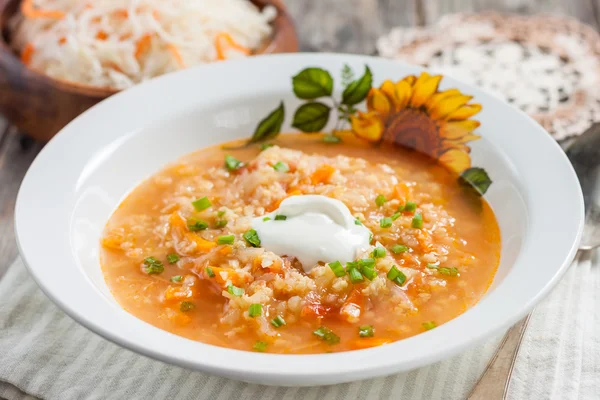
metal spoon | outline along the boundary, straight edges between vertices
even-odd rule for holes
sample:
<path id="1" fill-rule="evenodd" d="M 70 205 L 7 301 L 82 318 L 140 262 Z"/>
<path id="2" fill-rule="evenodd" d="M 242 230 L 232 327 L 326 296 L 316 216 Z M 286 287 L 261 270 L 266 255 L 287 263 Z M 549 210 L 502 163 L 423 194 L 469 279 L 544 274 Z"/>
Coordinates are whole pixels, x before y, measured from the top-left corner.
<path id="1" fill-rule="evenodd" d="M 588 251 L 600 246 L 600 123 L 595 123 L 579 137 L 563 145 L 579 179 L 583 194 L 586 213 L 585 218 L 583 237 L 579 247 L 580 251 Z M 492 359 L 468 396 L 468 400 L 491 399 L 505 399 L 508 391 L 509 383 L 521 342 L 531 315 L 531 313 L 513 326 L 506 334 Z"/>

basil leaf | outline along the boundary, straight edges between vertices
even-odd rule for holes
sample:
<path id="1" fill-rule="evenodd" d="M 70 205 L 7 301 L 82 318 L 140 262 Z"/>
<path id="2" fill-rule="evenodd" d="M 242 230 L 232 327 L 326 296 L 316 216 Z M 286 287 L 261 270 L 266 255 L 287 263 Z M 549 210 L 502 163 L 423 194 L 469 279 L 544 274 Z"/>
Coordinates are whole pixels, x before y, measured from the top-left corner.
<path id="1" fill-rule="evenodd" d="M 317 102 L 311 102 L 301 105 L 295 112 L 292 126 L 304 132 L 313 133 L 321 131 L 327 123 L 329 119 L 331 108 L 323 103 Z"/>
<path id="2" fill-rule="evenodd" d="M 324 96 L 328 96 L 332 94 L 333 86 L 333 80 L 329 72 L 320 68 L 306 68 L 292 78 L 293 90 L 296 96 L 301 99 L 312 100 Z"/>
<path id="3" fill-rule="evenodd" d="M 252 137 L 248 143 L 256 143 L 275 138 L 280 133 L 281 129 L 285 116 L 285 111 L 283 102 L 281 102 L 278 108 L 274 110 L 266 117 L 260 121 Z"/>
<path id="4" fill-rule="evenodd" d="M 363 101 L 366 97 L 372 85 L 372 74 L 368 66 L 365 66 L 365 73 L 359 79 L 352 82 L 347 86 L 343 93 L 342 98 L 342 104 L 351 106 L 359 103 Z"/>
<path id="5" fill-rule="evenodd" d="M 482 195 L 485 194 L 489 187 L 493 183 L 486 171 L 482 168 L 477 167 L 473 167 L 464 171 L 461 175 L 461 179 L 472 186 L 474 188 Z"/>

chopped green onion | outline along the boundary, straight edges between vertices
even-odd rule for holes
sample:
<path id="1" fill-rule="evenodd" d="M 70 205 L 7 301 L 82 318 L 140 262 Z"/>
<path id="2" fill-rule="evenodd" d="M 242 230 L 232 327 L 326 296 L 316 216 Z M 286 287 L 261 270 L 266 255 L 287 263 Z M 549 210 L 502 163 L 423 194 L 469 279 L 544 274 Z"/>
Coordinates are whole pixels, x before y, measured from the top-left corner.
<path id="1" fill-rule="evenodd" d="M 387 275 L 388 278 L 400 286 L 402 286 L 405 282 L 407 278 L 406 277 L 404 273 L 395 266 L 393 266 L 390 270 Z"/>
<path id="2" fill-rule="evenodd" d="M 388 217 L 387 217 L 380 219 L 380 227 L 383 228 L 387 228 L 391 227 L 393 222 L 392 218 Z"/>
<path id="3" fill-rule="evenodd" d="M 439 265 L 429 263 L 425 266 L 427 266 L 427 268 L 432 269 L 438 269 L 439 267 Z"/>
<path id="4" fill-rule="evenodd" d="M 262 315 L 262 305 L 260 304 L 251 304 L 248 311 L 250 317 L 254 318 Z"/>
<path id="5" fill-rule="evenodd" d="M 423 228 L 423 223 L 422 214 L 418 213 L 416 214 L 415 214 L 412 220 L 411 226 L 414 228 L 420 229 Z"/>
<path id="6" fill-rule="evenodd" d="M 164 272 L 164 267 L 163 263 L 158 260 L 154 257 L 148 257 L 146 258 L 145 258 L 143 263 L 145 266 L 145 270 L 147 274 L 159 274 L 163 272 Z"/>
<path id="7" fill-rule="evenodd" d="M 374 266 L 362 266 L 360 269 L 361 272 L 367 279 L 372 280 L 376 278 L 377 277 L 377 273 L 374 268 Z"/>
<path id="8" fill-rule="evenodd" d="M 327 134 L 329 135 L 325 135 L 322 139 L 323 142 L 333 144 L 339 143 L 342 141 L 339 137 L 332 134 Z"/>
<path id="9" fill-rule="evenodd" d="M 244 163 L 230 155 L 226 155 L 225 158 L 225 166 L 229 171 L 233 171 L 238 169 L 242 167 Z"/>
<path id="10" fill-rule="evenodd" d="M 384 248 L 380 247 L 375 247 L 372 254 L 374 258 L 381 258 L 385 256 L 386 255 L 386 251 Z"/>
<path id="11" fill-rule="evenodd" d="M 179 261 L 180 259 L 180 258 L 177 254 L 173 253 L 171 253 L 166 256 L 167 261 L 171 264 L 173 264 Z"/>
<path id="12" fill-rule="evenodd" d="M 363 281 L 364 281 L 364 279 L 361 273 L 358 268 L 353 268 L 348 271 L 350 278 L 350 279 L 353 284 L 359 283 Z"/>
<path id="13" fill-rule="evenodd" d="M 187 312 L 193 309 L 195 306 L 192 302 L 184 301 L 180 304 L 180 310 L 183 312 Z"/>
<path id="14" fill-rule="evenodd" d="M 269 148 L 274 146 L 274 144 L 268 143 L 262 143 L 260 147 L 261 151 L 263 151 Z"/>
<path id="15" fill-rule="evenodd" d="M 259 247 L 261 244 L 260 237 L 259 239 L 257 232 L 253 229 L 249 229 L 251 230 L 246 231 L 243 236 L 244 238 L 247 242 L 249 244 L 253 247 Z"/>
<path id="16" fill-rule="evenodd" d="M 275 327 L 278 328 L 282 326 L 286 325 L 286 323 L 282 316 L 278 315 L 278 316 L 271 320 L 271 324 Z"/>
<path id="17" fill-rule="evenodd" d="M 354 268 L 359 268 L 359 263 L 357 262 L 347 262 L 346 265 L 346 271 L 349 271 Z"/>
<path id="18" fill-rule="evenodd" d="M 334 273 L 336 277 L 341 277 L 345 275 L 346 273 L 342 265 L 339 261 L 335 261 L 328 264 L 331 269 Z"/>
<path id="19" fill-rule="evenodd" d="M 264 217 L 263 220 L 263 221 L 267 222 L 265 221 L 268 221 L 272 219 L 269 217 Z"/>
<path id="20" fill-rule="evenodd" d="M 177 275 L 172 277 L 171 276 L 170 281 L 175 283 L 180 282 L 184 279 L 183 278 L 181 275 Z"/>
<path id="21" fill-rule="evenodd" d="M 205 270 L 207 275 L 211 278 L 215 277 L 215 274 L 211 267 L 207 267 Z"/>
<path id="22" fill-rule="evenodd" d="M 212 205 L 209 199 L 206 196 L 204 197 L 196 200 L 191 203 L 194 207 L 196 211 L 200 212 L 207 209 L 208 208 Z"/>
<path id="23" fill-rule="evenodd" d="M 374 267 L 375 263 L 375 260 L 372 258 L 365 258 L 367 259 L 362 259 L 358 260 L 358 266 L 362 268 L 363 267 L 367 266 L 370 267 Z"/>
<path id="24" fill-rule="evenodd" d="M 369 232 L 369 242 L 370 244 L 373 240 L 373 233 L 371 232 Z"/>
<path id="25" fill-rule="evenodd" d="M 243 288 L 240 288 L 230 284 L 229 286 L 228 284 L 227 290 L 229 293 L 237 297 L 239 297 L 243 295 L 245 291 L 244 290 Z"/>
<path id="26" fill-rule="evenodd" d="M 224 244 L 233 244 L 235 239 L 235 236 L 233 235 L 222 235 L 224 236 L 219 236 L 217 239 L 217 244 L 221 245 Z"/>
<path id="27" fill-rule="evenodd" d="M 362 337 L 373 337 L 374 335 L 374 328 L 370 325 L 362 325 L 364 326 L 359 326 L 359 336 Z"/>
<path id="28" fill-rule="evenodd" d="M 407 202 L 404 207 L 404 211 L 409 212 L 413 212 L 416 210 L 417 206 L 418 205 L 414 202 Z"/>
<path id="29" fill-rule="evenodd" d="M 357 218 L 356 218 L 354 222 L 356 226 L 357 225 L 361 226 L 363 225 L 361 221 Z"/>
<path id="30" fill-rule="evenodd" d="M 208 228 L 208 224 L 206 221 L 195 219 L 197 218 L 189 218 L 187 221 L 187 226 L 189 230 L 193 232 L 198 231 L 204 230 Z"/>
<path id="31" fill-rule="evenodd" d="M 383 206 L 387 200 L 386 199 L 383 194 L 380 194 L 376 197 L 375 202 L 378 207 L 379 207 Z"/>
<path id="32" fill-rule="evenodd" d="M 226 220 L 219 220 L 215 222 L 215 228 L 224 228 L 228 223 L 228 221 Z"/>
<path id="33" fill-rule="evenodd" d="M 457 276 L 458 274 L 458 270 L 457 268 L 453 268 L 442 267 L 438 268 L 438 272 L 443 275 L 452 276 Z"/>
<path id="34" fill-rule="evenodd" d="M 433 321 L 427 321 L 429 322 L 425 322 L 422 324 L 423 326 L 426 330 L 430 330 L 436 328 L 437 326 L 435 322 Z"/>
<path id="35" fill-rule="evenodd" d="M 273 167 L 275 171 L 285 173 L 289 171 L 289 168 L 287 164 L 283 162 L 280 161 L 273 165 Z"/>
<path id="36" fill-rule="evenodd" d="M 400 213 L 404 211 L 405 209 L 405 205 L 400 205 L 397 210 L 397 212 L 401 212 Z"/>
<path id="37" fill-rule="evenodd" d="M 323 326 L 321 326 L 321 327 L 314 331 L 313 330 L 313 335 L 317 336 L 329 344 L 332 345 L 338 344 L 340 341 L 340 337 L 328 328 Z"/>
<path id="38" fill-rule="evenodd" d="M 397 244 L 393 246 L 392 246 L 390 250 L 395 254 L 397 254 L 405 252 L 409 250 L 410 249 L 406 246 L 401 244 Z"/>
<path id="39" fill-rule="evenodd" d="M 283 215 L 276 215 L 274 219 L 275 221 L 286 220 L 287 218 L 287 216 Z"/>
<path id="40" fill-rule="evenodd" d="M 391 217 L 390 217 L 392 221 L 394 221 L 400 217 L 401 215 L 401 213 L 399 212 L 394 213 Z"/>
<path id="41" fill-rule="evenodd" d="M 253 350 L 260 352 L 262 352 L 266 351 L 266 350 L 268 343 L 267 343 L 263 341 L 257 341 L 253 346 Z"/>
<path id="42" fill-rule="evenodd" d="M 221 217 L 225 215 L 226 211 L 225 210 L 221 210 L 217 212 L 217 217 Z"/>

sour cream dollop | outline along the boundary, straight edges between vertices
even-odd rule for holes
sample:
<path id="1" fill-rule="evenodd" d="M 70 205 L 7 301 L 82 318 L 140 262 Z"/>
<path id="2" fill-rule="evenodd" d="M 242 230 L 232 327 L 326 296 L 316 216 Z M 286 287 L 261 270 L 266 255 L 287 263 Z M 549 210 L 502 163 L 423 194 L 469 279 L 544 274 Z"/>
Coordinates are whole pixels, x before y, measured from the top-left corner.
<path id="1" fill-rule="evenodd" d="M 269 214 L 253 219 L 251 225 L 260 238 L 262 247 L 280 256 L 296 257 L 306 273 L 310 272 L 320 261 L 326 263 L 339 261 L 343 264 L 354 260 L 369 247 L 371 231 L 364 226 L 355 223 L 355 219 L 343 202 L 321 195 L 301 195 L 289 197 L 282 201 L 278 209 Z M 286 216 L 282 219 L 276 220 L 276 216 Z"/>

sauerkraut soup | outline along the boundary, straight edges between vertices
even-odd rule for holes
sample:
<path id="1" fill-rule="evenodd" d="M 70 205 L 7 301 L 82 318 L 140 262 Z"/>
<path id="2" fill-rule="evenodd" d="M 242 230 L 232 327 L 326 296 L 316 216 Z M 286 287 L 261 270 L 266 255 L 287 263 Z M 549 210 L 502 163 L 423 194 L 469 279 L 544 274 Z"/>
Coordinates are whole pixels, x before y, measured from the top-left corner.
<path id="1" fill-rule="evenodd" d="M 486 201 L 457 180 L 456 176 L 431 159 L 410 150 L 343 143 L 329 144 L 315 140 L 315 135 L 282 135 L 270 145 L 232 150 L 212 147 L 189 154 L 138 185 L 109 219 L 102 240 L 101 264 L 107 284 L 122 307 L 135 316 L 162 329 L 201 342 L 242 350 L 278 353 L 316 353 L 346 351 L 379 346 L 433 329 L 461 314 L 479 300 L 491 284 L 500 259 L 500 232 L 493 213 Z"/>

